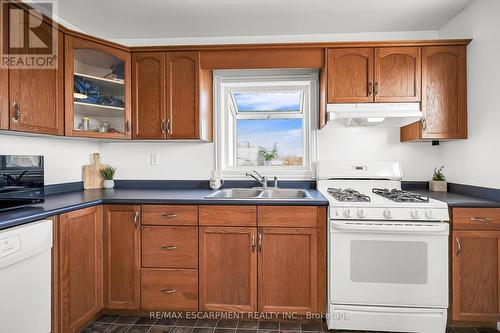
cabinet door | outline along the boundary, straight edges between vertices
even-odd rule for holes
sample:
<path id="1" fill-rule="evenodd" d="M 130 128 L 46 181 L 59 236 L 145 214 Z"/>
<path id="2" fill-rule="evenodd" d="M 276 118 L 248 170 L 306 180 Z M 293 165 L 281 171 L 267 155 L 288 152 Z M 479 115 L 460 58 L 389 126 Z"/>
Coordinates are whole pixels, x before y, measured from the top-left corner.
<path id="1" fill-rule="evenodd" d="M 45 43 L 53 42 L 53 46 L 57 48 L 57 68 L 53 69 L 25 68 L 9 68 L 9 86 L 10 130 L 57 135 L 61 135 L 64 133 L 63 76 L 64 71 L 63 52 L 63 34 L 59 31 L 56 35 L 58 39 L 52 42 L 53 28 L 50 24 L 44 22 L 38 29 L 38 37 Z M 9 36 L 18 36 L 22 38 L 23 34 L 10 33 Z M 25 54 L 35 54 L 28 47 Z M 25 19 L 24 24 L 28 24 L 29 20 Z M 11 31 L 16 28 L 11 26 Z"/>
<path id="2" fill-rule="evenodd" d="M 8 69 L 4 66 L 0 66 L 0 130 L 9 130 L 9 88 Z M 0 50 L 4 50 L 4 39 L 5 33 L 8 29 L 8 11 L 2 10 L 0 13 Z M 0 5 L 4 5 L 3 1 Z"/>
<path id="3" fill-rule="evenodd" d="M 167 74 L 167 110 L 168 114 L 167 129 L 167 137 L 170 139 L 199 139 L 199 73 L 200 69 L 199 64 L 200 52 L 170 52 L 166 54 Z"/>
<path id="4" fill-rule="evenodd" d="M 104 302 L 106 308 L 115 309 L 138 309 L 140 306 L 140 206 L 126 205 L 110 205 L 104 207 Z"/>
<path id="5" fill-rule="evenodd" d="M 452 235 L 452 257 L 452 293 L 453 297 L 452 304 L 452 320 L 471 321 L 500 321 L 499 273 L 500 253 L 499 254 L 500 242 L 500 232 L 496 231 L 454 231 Z"/>
<path id="6" fill-rule="evenodd" d="M 373 57 L 374 52 L 373 48 L 343 48 L 339 49 L 329 49 L 327 54 L 328 60 L 327 68 L 328 72 L 328 80 L 327 84 L 328 94 L 327 98 L 329 103 L 350 103 L 373 102 Z"/>
<path id="7" fill-rule="evenodd" d="M 165 52 L 146 52 L 144 53 L 134 53 L 132 56 L 132 80 L 133 102 L 133 137 L 137 139 L 166 139 L 166 102 L 165 97 L 166 93 L 165 88 Z"/>
<path id="8" fill-rule="evenodd" d="M 466 66 L 466 48 L 463 46 L 438 46 L 436 47 L 423 47 L 422 54 L 422 108 L 423 112 L 422 129 L 422 138 L 435 139 L 463 139 L 467 138 Z"/>
<path id="9" fill-rule="evenodd" d="M 251 312 L 256 311 L 257 299 L 257 280 L 256 228 L 252 227 L 201 227 L 199 233 L 200 246 L 199 263 L 199 303 L 200 311 L 218 311 Z"/>
<path id="10" fill-rule="evenodd" d="M 59 250 L 61 277 L 59 282 L 61 287 L 61 319 L 63 332 L 78 332 L 102 310 L 103 304 L 102 282 L 103 250 L 102 238 L 103 236 L 102 207 L 92 207 L 60 215 L 60 252 Z"/>
<path id="11" fill-rule="evenodd" d="M 375 48 L 375 70 L 374 97 L 376 102 L 416 102 L 420 101 L 421 76 L 421 47 L 388 47 L 386 48 Z"/>
<path id="12" fill-rule="evenodd" d="M 66 35 L 65 40 L 65 135 L 70 136 L 117 139 L 126 139 L 131 137 L 131 53 L 115 44 L 96 42 L 82 38 Z"/>
<path id="13" fill-rule="evenodd" d="M 288 228 L 264 227 L 259 229 L 258 244 L 259 251 L 258 262 L 259 269 L 258 280 L 258 294 L 259 311 L 266 312 L 295 312 L 302 314 L 309 312 L 317 312 L 317 228 Z"/>

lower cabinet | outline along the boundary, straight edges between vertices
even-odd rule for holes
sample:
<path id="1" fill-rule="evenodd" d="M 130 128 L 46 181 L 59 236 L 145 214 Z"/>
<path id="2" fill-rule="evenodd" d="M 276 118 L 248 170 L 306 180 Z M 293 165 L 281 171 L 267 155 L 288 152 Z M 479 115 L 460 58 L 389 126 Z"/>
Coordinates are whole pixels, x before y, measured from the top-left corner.
<path id="1" fill-rule="evenodd" d="M 195 311 L 198 309 L 198 271 L 190 269 L 143 269 L 141 275 L 141 287 L 142 309 L 147 310 L 166 310 Z"/>
<path id="2" fill-rule="evenodd" d="M 201 227 L 199 232 L 200 250 L 199 258 L 200 264 L 200 311 L 215 311 L 254 312 L 257 308 L 257 228 L 253 227 Z"/>
<path id="3" fill-rule="evenodd" d="M 302 314 L 317 312 L 317 233 L 315 228 L 290 228 L 264 227 L 259 229 L 259 256 L 258 265 L 259 269 L 258 280 L 258 296 L 259 312 L 294 312 Z"/>
<path id="4" fill-rule="evenodd" d="M 499 288 L 500 268 L 500 231 L 465 231 L 454 231 L 452 235 L 453 239 L 452 252 L 453 259 L 452 266 L 453 320 L 464 321 L 489 321 L 493 322 L 500 321 L 500 292 Z"/>
<path id="5" fill-rule="evenodd" d="M 457 321 L 473 321 L 496 322 L 500 321 L 500 209 L 490 208 L 453 208 L 452 213 L 452 220 L 451 255 L 452 271 L 451 275 L 452 305 L 452 320 Z"/>
<path id="6" fill-rule="evenodd" d="M 59 226 L 58 252 L 59 256 L 59 318 L 61 331 L 65 333 L 78 332 L 94 318 L 103 307 L 103 219 L 102 206 L 78 210 L 60 215 Z"/>
<path id="7" fill-rule="evenodd" d="M 199 277 L 200 311 L 221 311 L 250 312 L 254 311 L 271 312 L 295 312 L 301 314 L 324 311 L 323 305 L 318 306 L 324 298 L 318 296 L 318 291 L 326 294 L 325 281 L 319 282 L 318 266 L 326 264 L 325 250 L 319 251 L 318 238 L 319 233 L 316 226 L 320 218 L 324 218 L 326 224 L 326 215 L 316 207 L 259 206 L 256 213 L 243 206 L 240 211 L 237 206 L 232 206 L 232 212 L 223 219 L 220 214 L 209 214 L 201 215 L 205 210 L 213 210 L 214 207 L 200 208 L 200 229 Z M 246 226 L 237 226 L 240 222 Z M 325 224 L 318 224 L 325 228 Z M 233 216 L 243 217 L 238 219 Z"/>
<path id="8" fill-rule="evenodd" d="M 139 309 L 140 303 L 140 206 L 128 205 L 109 205 L 104 207 L 104 307 L 110 309 Z"/>

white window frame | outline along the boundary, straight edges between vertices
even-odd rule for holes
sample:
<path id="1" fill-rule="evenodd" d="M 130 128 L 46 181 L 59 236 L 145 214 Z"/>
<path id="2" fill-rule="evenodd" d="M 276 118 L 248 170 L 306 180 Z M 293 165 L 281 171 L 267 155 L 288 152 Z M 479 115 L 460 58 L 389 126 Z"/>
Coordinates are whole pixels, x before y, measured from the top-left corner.
<path id="1" fill-rule="evenodd" d="M 215 145 L 215 171 L 226 179 L 245 179 L 246 172 L 255 170 L 264 175 L 271 176 L 276 176 L 281 179 L 302 180 L 314 179 L 315 173 L 314 163 L 316 159 L 316 139 L 318 104 L 318 72 L 314 70 L 298 70 L 222 70 L 214 71 L 214 103 Z M 290 90 L 303 90 L 303 116 L 295 112 L 272 113 L 272 119 L 288 118 L 303 118 L 303 158 L 304 164 L 300 166 L 235 166 L 237 157 L 237 134 L 235 129 L 236 123 L 235 110 L 230 110 L 232 106 L 229 102 L 233 92 L 250 91 L 271 91 Z M 240 112 L 237 118 L 250 119 L 262 119 L 263 111 L 256 112 Z"/>

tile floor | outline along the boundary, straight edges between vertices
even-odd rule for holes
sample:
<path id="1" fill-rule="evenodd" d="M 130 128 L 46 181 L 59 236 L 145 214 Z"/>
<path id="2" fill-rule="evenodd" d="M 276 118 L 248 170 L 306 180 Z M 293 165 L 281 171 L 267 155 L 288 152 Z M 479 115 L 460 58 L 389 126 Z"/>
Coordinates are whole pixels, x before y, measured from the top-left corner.
<path id="1" fill-rule="evenodd" d="M 263 321 L 249 320 L 223 320 L 201 319 L 197 320 L 185 319 L 151 319 L 146 317 L 129 316 L 103 315 L 92 324 L 80 333 L 271 333 L 328 332 L 325 322 L 320 320 L 300 321 Z M 446 333 L 496 333 L 497 331 L 493 329 L 483 328 L 473 328 L 449 327 Z M 348 333 L 355 333 L 353 330 Z"/>

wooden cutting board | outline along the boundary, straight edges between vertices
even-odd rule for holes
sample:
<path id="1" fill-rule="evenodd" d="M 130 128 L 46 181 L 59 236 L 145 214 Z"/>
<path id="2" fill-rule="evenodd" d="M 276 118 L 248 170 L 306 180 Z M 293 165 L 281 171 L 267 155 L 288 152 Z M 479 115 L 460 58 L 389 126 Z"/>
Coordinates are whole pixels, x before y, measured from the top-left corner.
<path id="1" fill-rule="evenodd" d="M 100 153 L 93 153 L 92 158 L 93 162 L 89 165 L 84 165 L 82 168 L 83 175 L 84 189 L 95 189 L 103 187 L 103 180 L 99 172 L 100 169 L 108 167 L 108 165 L 102 164 L 100 162 Z"/>

